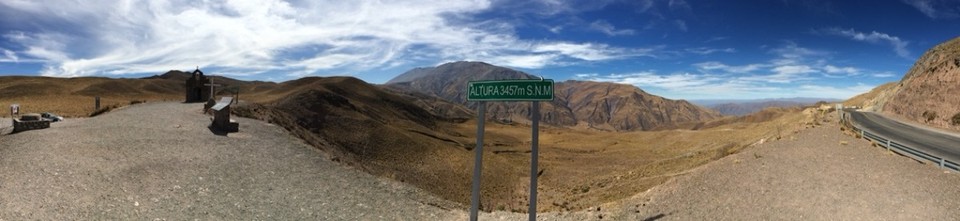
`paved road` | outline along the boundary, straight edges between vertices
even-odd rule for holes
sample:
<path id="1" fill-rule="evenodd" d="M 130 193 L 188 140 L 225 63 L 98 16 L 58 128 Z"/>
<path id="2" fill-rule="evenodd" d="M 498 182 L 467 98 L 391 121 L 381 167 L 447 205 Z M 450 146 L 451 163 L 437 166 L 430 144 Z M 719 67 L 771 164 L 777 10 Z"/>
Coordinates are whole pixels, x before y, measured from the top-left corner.
<path id="1" fill-rule="evenodd" d="M 879 135 L 910 147 L 918 149 L 936 156 L 939 156 L 954 162 L 960 162 L 960 137 L 958 137 L 927 129 L 920 128 L 890 119 L 876 113 L 850 111 L 849 113 L 853 121 L 870 131 Z"/>

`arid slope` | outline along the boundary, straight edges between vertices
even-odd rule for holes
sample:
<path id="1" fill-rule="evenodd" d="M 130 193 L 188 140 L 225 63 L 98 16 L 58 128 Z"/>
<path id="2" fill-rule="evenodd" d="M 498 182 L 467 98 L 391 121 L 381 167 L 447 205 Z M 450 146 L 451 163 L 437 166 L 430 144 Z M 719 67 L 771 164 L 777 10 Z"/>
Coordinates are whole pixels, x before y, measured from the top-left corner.
<path id="1" fill-rule="evenodd" d="M 960 38 L 956 38 L 940 44 L 930 49 L 921 56 L 894 90 L 894 94 L 882 107 L 883 112 L 896 115 L 900 117 L 936 127 L 960 130 L 960 110 L 956 109 L 960 104 L 960 99 L 956 99 L 960 91 Z"/>

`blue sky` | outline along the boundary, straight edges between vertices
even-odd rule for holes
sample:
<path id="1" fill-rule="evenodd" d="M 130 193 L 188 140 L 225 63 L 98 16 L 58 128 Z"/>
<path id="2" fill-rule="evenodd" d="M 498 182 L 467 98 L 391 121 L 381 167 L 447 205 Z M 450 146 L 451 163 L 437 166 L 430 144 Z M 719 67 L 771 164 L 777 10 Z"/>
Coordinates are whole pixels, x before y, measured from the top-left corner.
<path id="1" fill-rule="evenodd" d="M 960 36 L 960 2 L 951 0 L 754 0 L 750 1 L 616 0 L 571 1 L 553 0 L 513 1 L 509 0 L 311 1 L 250 0 L 216 0 L 198 1 L 162 0 L 142 1 L 0 0 L 0 75 L 143 77 L 173 70 L 191 70 L 197 65 L 208 73 L 249 80 L 285 81 L 307 76 L 351 75 L 372 83 L 381 83 L 414 67 L 432 66 L 458 60 L 483 61 L 562 81 L 570 79 L 616 82 L 635 85 L 648 92 L 673 99 L 740 99 L 798 97 L 847 98 L 886 82 L 898 81 L 925 50 L 941 42 Z"/>

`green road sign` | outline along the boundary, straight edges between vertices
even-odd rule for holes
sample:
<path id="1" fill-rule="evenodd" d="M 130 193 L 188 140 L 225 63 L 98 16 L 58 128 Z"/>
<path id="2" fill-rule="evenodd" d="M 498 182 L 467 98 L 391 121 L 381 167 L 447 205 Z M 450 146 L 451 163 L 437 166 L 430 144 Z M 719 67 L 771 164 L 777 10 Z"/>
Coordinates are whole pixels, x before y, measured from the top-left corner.
<path id="1" fill-rule="evenodd" d="M 470 81 L 468 87 L 468 101 L 550 101 L 554 99 L 554 81 L 550 79 L 532 79 L 528 80 L 506 80 L 484 81 Z"/>

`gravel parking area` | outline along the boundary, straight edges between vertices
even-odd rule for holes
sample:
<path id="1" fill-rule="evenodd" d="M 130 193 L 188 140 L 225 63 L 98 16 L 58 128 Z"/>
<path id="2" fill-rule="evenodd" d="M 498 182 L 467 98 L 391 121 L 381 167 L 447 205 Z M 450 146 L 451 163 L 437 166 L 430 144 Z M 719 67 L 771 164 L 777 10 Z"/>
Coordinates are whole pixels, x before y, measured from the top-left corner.
<path id="1" fill-rule="evenodd" d="M 332 162 L 322 153 L 291 136 L 284 129 L 260 121 L 238 118 L 241 132 L 222 137 L 208 130 L 209 116 L 201 114 L 202 104 L 148 103 L 125 108 L 93 118 L 68 119 L 49 128 L 0 136 L 0 220 L 190 220 L 194 219 L 235 220 L 262 219 L 295 220 L 441 220 L 463 217 L 452 204 L 401 183 L 379 178 Z"/>

